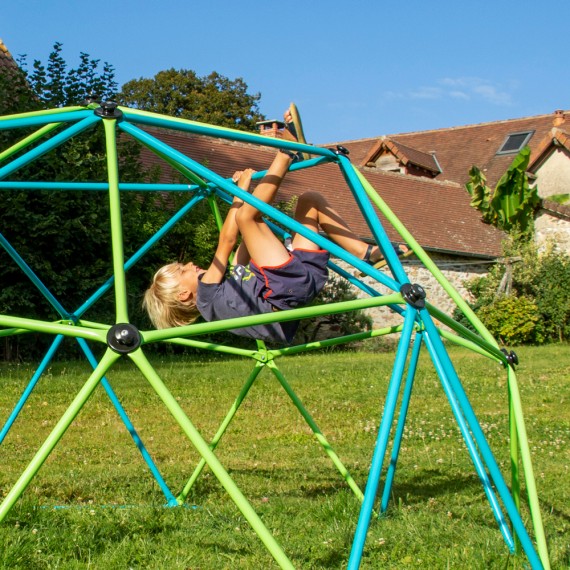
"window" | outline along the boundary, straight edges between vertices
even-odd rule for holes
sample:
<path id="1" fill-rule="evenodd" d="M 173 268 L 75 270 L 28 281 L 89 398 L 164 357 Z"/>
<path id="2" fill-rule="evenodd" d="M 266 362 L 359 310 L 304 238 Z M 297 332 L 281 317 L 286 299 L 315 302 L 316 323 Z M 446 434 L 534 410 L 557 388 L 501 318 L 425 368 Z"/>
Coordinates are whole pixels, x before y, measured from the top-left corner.
<path id="1" fill-rule="evenodd" d="M 534 131 L 528 131 L 524 132 L 520 132 L 512 133 L 508 135 L 497 153 L 498 154 L 506 154 L 515 153 L 522 149 L 530 139 L 534 133 Z"/>

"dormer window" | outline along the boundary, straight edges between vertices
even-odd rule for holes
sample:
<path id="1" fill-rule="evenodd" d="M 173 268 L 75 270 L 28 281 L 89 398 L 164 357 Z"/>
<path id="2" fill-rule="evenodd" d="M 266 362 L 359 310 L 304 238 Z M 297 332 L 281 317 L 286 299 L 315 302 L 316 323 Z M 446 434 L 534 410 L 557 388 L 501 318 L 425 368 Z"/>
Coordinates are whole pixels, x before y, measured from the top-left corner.
<path id="1" fill-rule="evenodd" d="M 534 133 L 534 131 L 526 131 L 524 132 L 520 132 L 512 133 L 508 135 L 497 153 L 498 154 L 507 154 L 516 153 L 520 151 L 527 143 L 530 139 Z"/>

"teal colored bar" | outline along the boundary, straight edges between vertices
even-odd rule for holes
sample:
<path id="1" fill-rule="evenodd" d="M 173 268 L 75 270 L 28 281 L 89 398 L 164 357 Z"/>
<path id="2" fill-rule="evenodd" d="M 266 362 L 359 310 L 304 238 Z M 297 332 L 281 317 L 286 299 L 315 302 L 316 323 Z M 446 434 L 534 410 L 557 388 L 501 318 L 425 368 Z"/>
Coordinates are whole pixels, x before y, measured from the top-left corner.
<path id="1" fill-rule="evenodd" d="M 93 114 L 93 112 L 82 107 L 69 107 L 64 108 L 38 111 L 27 113 L 0 116 L 0 130 L 15 129 L 45 125 L 54 122 L 54 118 L 59 122 L 72 122 L 79 121 Z"/>
<path id="2" fill-rule="evenodd" d="M 395 409 L 402 379 L 415 321 L 416 313 L 409 305 L 405 315 L 403 330 L 398 343 L 394 365 L 388 386 L 388 390 L 384 404 L 384 408 L 373 453 L 363 500 L 355 532 L 348 563 L 348 570 L 357 570 L 360 565 L 379 484 L 381 476 L 382 466 L 385 458 L 388 440 L 393 421 Z"/>
<path id="3" fill-rule="evenodd" d="M 42 182 L 20 181 L 0 181 L 0 189 L 15 190 L 28 190 L 79 191 L 108 191 L 109 187 L 108 183 L 102 182 L 98 183 L 64 182 Z M 189 192 L 194 192 L 199 188 L 195 185 L 183 184 L 139 183 L 119 183 L 119 190 L 124 191 L 149 192 L 164 191 Z"/>
<path id="4" fill-rule="evenodd" d="M 543 568 L 540 558 L 537 554 L 503 477 L 476 417 L 468 398 L 455 372 L 448 354 L 443 346 L 434 324 L 429 316 L 422 319 L 426 327 L 426 342 L 435 365 L 437 359 L 446 370 L 446 376 L 450 382 L 450 386 L 459 403 L 463 414 L 468 424 L 499 495 L 511 521 L 514 529 L 520 540 L 529 562 L 534 570 Z M 514 541 L 510 541 L 509 548 L 514 549 Z M 501 528 L 502 532 L 506 533 L 509 528 Z M 422 316 L 427 311 L 423 309 Z"/>
<path id="5" fill-rule="evenodd" d="M 392 450 L 381 500 L 380 512 L 384 513 L 387 509 L 388 504 L 396 469 L 408 411 L 412 393 L 418 361 L 423 340 L 423 333 L 419 333 L 415 337 L 412 349 L 412 353 L 408 367 L 407 377 L 402 397 L 396 431 L 393 439 Z"/>

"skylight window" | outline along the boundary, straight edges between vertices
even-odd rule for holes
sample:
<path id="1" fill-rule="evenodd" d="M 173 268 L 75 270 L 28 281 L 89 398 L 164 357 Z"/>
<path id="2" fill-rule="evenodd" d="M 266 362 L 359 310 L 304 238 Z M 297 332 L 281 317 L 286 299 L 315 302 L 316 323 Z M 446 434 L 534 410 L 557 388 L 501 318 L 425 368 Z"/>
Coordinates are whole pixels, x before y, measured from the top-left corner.
<path id="1" fill-rule="evenodd" d="M 527 143 L 530 139 L 534 133 L 534 131 L 527 131 L 521 132 L 512 133 L 508 135 L 497 153 L 498 154 L 509 154 L 519 152 Z"/>

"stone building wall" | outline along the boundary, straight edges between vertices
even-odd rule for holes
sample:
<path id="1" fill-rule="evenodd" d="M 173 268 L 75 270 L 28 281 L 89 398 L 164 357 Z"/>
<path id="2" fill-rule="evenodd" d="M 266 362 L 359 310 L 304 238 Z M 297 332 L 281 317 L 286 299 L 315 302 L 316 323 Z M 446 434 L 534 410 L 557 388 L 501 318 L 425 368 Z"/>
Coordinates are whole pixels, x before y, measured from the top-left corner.
<path id="1" fill-rule="evenodd" d="M 470 295 L 465 287 L 465 281 L 486 275 L 494 262 L 486 260 L 478 260 L 471 258 L 441 255 L 432 256 L 432 259 L 444 276 L 464 300 L 471 301 Z M 452 315 L 456 305 L 446 292 L 433 276 L 419 261 L 412 258 L 402 259 L 402 263 L 411 283 L 416 283 L 422 286 L 426 292 L 426 300 L 447 314 Z M 403 319 L 388 308 L 382 307 L 368 310 L 367 314 L 373 318 L 375 328 L 383 327 L 401 323 Z M 383 294 L 390 294 L 390 290 L 378 284 L 369 277 L 362 280 Z M 354 289 L 358 297 L 368 297 L 365 293 L 355 287 Z M 341 261 L 340 266 L 352 273 L 356 272 L 352 267 L 348 267 Z"/>
<path id="2" fill-rule="evenodd" d="M 558 251 L 566 253 L 570 255 L 570 217 L 548 212 L 547 210 L 542 210 L 535 220 L 536 241 L 541 249 L 546 248 L 548 244 L 553 244 Z"/>

